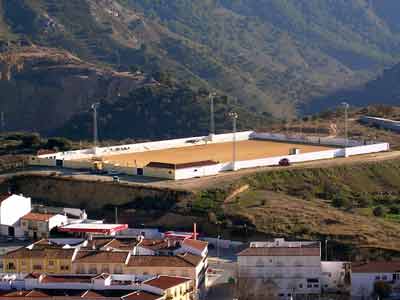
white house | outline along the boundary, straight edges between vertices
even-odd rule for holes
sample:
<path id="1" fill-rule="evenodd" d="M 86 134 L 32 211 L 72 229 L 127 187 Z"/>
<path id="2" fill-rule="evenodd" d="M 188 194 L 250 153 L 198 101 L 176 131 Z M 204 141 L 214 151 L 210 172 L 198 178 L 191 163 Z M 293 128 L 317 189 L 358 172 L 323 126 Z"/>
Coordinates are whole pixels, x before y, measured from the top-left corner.
<path id="1" fill-rule="evenodd" d="M 272 297 L 282 299 L 289 299 L 302 295 L 319 295 L 321 292 L 321 275 L 320 242 L 290 242 L 283 239 L 276 239 L 271 242 L 252 242 L 248 248 L 238 254 L 238 282 L 240 289 L 246 295 L 240 295 L 244 298 L 255 299 Z"/>
<path id="2" fill-rule="evenodd" d="M 8 194 L 6 195 L 0 196 L 0 221 L 1 235 L 5 236 L 20 237 L 24 235 L 24 233 L 20 226 L 20 218 L 27 214 L 31 211 L 31 198 L 28 198 L 21 195 Z"/>
<path id="3" fill-rule="evenodd" d="M 321 285 L 323 292 L 333 293 L 342 292 L 348 292 L 350 287 L 350 279 L 351 263 L 347 262 L 335 261 L 322 261 L 321 264 L 322 275 L 321 278 Z"/>
<path id="4" fill-rule="evenodd" d="M 369 262 L 352 265 L 351 280 L 351 295 L 353 299 L 374 299 L 377 297 L 373 297 L 375 281 L 376 282 L 382 281 L 388 284 L 392 287 L 392 296 L 400 297 L 400 261 L 386 261 L 378 262 Z"/>

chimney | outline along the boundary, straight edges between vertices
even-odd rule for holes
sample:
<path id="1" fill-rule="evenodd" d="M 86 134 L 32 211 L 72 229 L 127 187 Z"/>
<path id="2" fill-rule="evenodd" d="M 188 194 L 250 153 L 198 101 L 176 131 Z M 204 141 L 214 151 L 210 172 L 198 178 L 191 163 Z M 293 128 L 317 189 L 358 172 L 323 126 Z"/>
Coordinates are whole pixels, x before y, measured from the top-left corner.
<path id="1" fill-rule="evenodd" d="M 197 240 L 197 225 L 195 222 L 193 225 L 193 236 L 194 234 L 193 239 L 196 240 Z"/>

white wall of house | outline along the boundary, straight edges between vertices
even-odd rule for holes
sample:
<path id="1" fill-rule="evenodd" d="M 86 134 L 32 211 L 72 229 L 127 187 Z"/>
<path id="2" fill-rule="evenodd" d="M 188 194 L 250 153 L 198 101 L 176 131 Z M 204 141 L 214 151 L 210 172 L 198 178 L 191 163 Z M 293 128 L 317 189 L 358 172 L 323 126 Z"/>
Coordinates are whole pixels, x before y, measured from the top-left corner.
<path id="1" fill-rule="evenodd" d="M 317 294 L 321 292 L 321 263 L 320 256 L 238 256 L 238 274 L 239 280 L 255 280 L 272 281 L 276 289 L 275 295 L 288 300 L 293 294 Z"/>
<path id="2" fill-rule="evenodd" d="M 345 281 L 346 267 L 349 263 L 348 262 L 332 261 L 322 261 L 321 264 L 322 273 L 321 280 L 322 287 L 324 291 L 333 292 L 337 292 L 343 290 L 345 287 Z"/>
<path id="3" fill-rule="evenodd" d="M 49 219 L 49 231 L 55 227 L 58 226 L 66 225 L 68 221 L 68 219 L 65 215 L 57 214 Z"/>
<path id="4" fill-rule="evenodd" d="M 0 207 L 0 225 L 14 226 L 19 222 L 20 218 L 27 214 L 31 211 L 31 198 L 28 198 L 21 195 L 12 195 L 1 202 Z"/>

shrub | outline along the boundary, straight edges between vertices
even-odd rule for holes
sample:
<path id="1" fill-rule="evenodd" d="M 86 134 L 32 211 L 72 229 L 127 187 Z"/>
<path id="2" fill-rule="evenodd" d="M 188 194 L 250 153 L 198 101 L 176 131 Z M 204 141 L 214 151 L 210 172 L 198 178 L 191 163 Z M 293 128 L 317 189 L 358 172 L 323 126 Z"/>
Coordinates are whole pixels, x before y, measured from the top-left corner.
<path id="1" fill-rule="evenodd" d="M 391 205 L 393 206 L 390 206 L 389 211 L 390 214 L 400 214 L 400 207 L 395 205 Z"/>
<path id="2" fill-rule="evenodd" d="M 382 298 L 386 298 L 390 296 L 392 292 L 392 290 L 391 285 L 386 282 L 382 281 L 378 281 L 374 283 L 374 294 L 382 299 Z"/>
<path id="3" fill-rule="evenodd" d="M 385 211 L 383 207 L 379 206 L 375 208 L 374 207 L 373 214 L 374 216 L 379 217 L 383 217 L 385 215 Z"/>
<path id="4" fill-rule="evenodd" d="M 333 198 L 332 203 L 332 204 L 334 207 L 341 208 L 348 207 L 350 204 L 349 200 L 345 197 L 342 195 L 337 195 Z"/>

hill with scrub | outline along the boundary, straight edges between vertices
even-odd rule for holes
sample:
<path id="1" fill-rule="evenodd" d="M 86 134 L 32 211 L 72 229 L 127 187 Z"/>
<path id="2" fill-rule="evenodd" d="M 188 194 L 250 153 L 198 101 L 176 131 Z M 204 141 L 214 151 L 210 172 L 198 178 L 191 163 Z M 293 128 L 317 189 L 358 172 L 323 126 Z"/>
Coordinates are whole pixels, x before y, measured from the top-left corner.
<path id="1" fill-rule="evenodd" d="M 399 10 L 399 3 L 391 0 L 370 1 L 364 0 L 340 1 L 298 0 L 173 1 L 121 0 L 73 0 L 69 1 L 49 0 L 35 0 L 11 1 L 1 0 L 0 5 L 0 48 L 2 52 L 19 54 L 29 45 L 52 51 L 66 51 L 76 58 L 97 68 L 107 68 L 121 73 L 139 71 L 149 78 L 156 73 L 169 71 L 177 81 L 194 89 L 216 90 L 247 111 L 277 117 L 293 116 L 298 108 L 312 100 L 344 88 L 351 87 L 364 83 L 384 67 L 391 65 L 399 60 L 400 36 L 400 25 L 393 12 Z M 24 123 L 10 122 L 10 129 L 35 128 L 45 133 L 63 127 L 63 123 L 88 109 L 86 104 L 96 100 L 118 98 L 118 90 L 101 82 L 100 87 L 85 87 L 79 79 L 63 86 L 63 72 L 53 72 L 42 70 L 57 82 L 55 90 L 49 87 L 44 91 L 33 75 L 3 77 L 1 82 L 9 92 L 1 96 L 1 108 L 11 120 L 17 120 L 21 109 L 25 117 Z M 43 114 L 49 116 L 56 115 L 58 119 L 43 125 Z M 38 107 L 43 93 L 47 101 L 40 112 L 34 107 Z M 67 112 L 62 118 L 55 107 L 58 101 L 62 102 L 60 110 Z M 321 108 L 328 106 L 332 96 L 324 102 Z M 112 91 L 104 97 L 104 87 Z M 386 102 L 384 96 L 376 102 Z M 32 103 L 30 109 L 25 106 L 28 102 Z M 72 89 L 77 94 L 71 95 Z"/>

